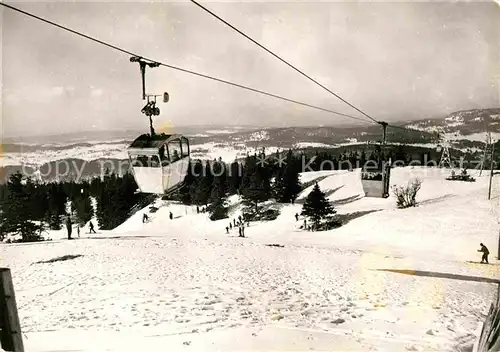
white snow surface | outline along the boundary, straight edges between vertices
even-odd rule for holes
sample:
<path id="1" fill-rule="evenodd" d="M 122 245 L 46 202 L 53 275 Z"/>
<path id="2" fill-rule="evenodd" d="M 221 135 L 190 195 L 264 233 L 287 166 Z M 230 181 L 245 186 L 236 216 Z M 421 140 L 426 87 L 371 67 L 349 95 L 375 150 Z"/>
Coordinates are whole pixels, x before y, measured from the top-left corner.
<path id="1" fill-rule="evenodd" d="M 102 158 L 108 158 L 127 159 L 127 149 L 128 145 L 123 143 L 114 144 L 108 143 L 110 144 L 95 144 L 91 146 L 81 146 L 64 149 L 46 150 L 41 150 L 29 152 L 5 153 L 0 153 L 0 167 L 4 167 L 10 165 L 15 165 L 40 166 L 48 162 L 67 159 L 81 159 L 87 161 L 96 160 Z"/>
<path id="2" fill-rule="evenodd" d="M 465 140 L 482 142 L 484 143 L 487 139 L 487 134 L 482 132 L 483 133 L 477 133 L 466 135 L 461 135 L 447 134 L 447 138 L 450 140 Z M 500 138 L 500 133 L 496 132 L 492 132 L 491 135 L 493 141 L 498 141 Z"/>
<path id="3" fill-rule="evenodd" d="M 363 212 L 339 229 L 323 232 L 308 232 L 298 228 L 304 220 L 295 221 L 294 213 L 300 213 L 301 203 L 312 187 L 304 190 L 294 205 L 282 205 L 280 218 L 269 222 L 252 222 L 245 230 L 246 238 L 238 238 L 234 228 L 228 236 L 225 229 L 231 219 L 211 222 L 205 213 L 197 214 L 195 208 L 167 202 L 158 202 L 159 211 L 149 214 L 151 222 L 142 224 L 142 210 L 113 231 L 101 231 L 68 242 L 64 231 L 51 233 L 52 241 L 33 244 L 0 245 L 2 265 L 11 268 L 26 350 L 31 352 L 66 351 L 301 351 L 308 350 L 355 351 L 465 351 L 474 343 L 494 295 L 495 284 L 458 279 L 410 275 L 376 270 L 381 269 L 413 270 L 498 279 L 500 272 L 494 254 L 498 239 L 498 204 L 500 197 L 499 177 L 494 176 L 492 201 L 487 200 L 489 174 L 484 172 L 474 183 L 444 181 L 450 170 L 407 168 L 393 168 L 391 184 L 405 184 L 415 176 L 423 181 L 416 208 L 401 210 L 396 208 L 394 199 L 364 198 L 358 170 L 313 172 L 300 175 L 303 182 L 327 176 L 318 183 L 341 215 Z M 490 247 L 490 265 L 470 264 L 467 260 L 478 261 L 481 255 L 477 251 L 480 241 Z M 35 263 L 64 255 L 83 255 L 77 259 L 43 264 Z M 238 196 L 232 196 L 230 219 L 240 215 Z M 168 218 L 169 211 L 175 215 L 173 221 Z M 265 244 L 279 244 L 285 247 L 272 247 Z"/>
<path id="4" fill-rule="evenodd" d="M 127 159 L 127 149 L 128 145 L 123 143 L 113 144 L 99 144 L 88 146 L 68 147 L 67 149 L 49 150 L 41 150 L 26 152 L 12 152 L 4 153 L 0 151 L 0 167 L 18 165 L 22 165 L 34 167 L 39 167 L 48 162 L 69 159 L 80 159 L 88 162 L 102 158 Z M 221 157 L 222 161 L 231 162 L 238 158 L 246 157 L 247 152 L 253 153 L 257 149 L 247 147 L 244 143 L 225 142 L 221 143 L 210 142 L 210 143 L 197 144 L 191 145 L 191 155 L 193 159 L 212 160 Z M 269 147 L 265 149 L 267 153 L 273 153 L 280 149 L 277 147 Z"/>

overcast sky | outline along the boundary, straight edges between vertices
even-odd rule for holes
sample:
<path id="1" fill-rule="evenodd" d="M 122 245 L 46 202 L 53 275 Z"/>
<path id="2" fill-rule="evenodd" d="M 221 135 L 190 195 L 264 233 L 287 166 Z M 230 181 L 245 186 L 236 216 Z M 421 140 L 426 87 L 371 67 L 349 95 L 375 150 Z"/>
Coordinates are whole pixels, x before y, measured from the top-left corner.
<path id="1" fill-rule="evenodd" d="M 460 109 L 498 107 L 500 47 L 499 6 L 493 2 L 471 3 L 379 2 L 375 3 L 309 2 L 255 2 L 237 3 L 200 1 L 219 15 L 341 96 L 377 119 L 389 121 L 439 117 Z M 147 118 L 139 112 L 143 105 L 138 64 L 129 62 L 129 56 L 7 9 L 2 9 L 2 127 L 5 136 L 39 133 L 75 132 L 96 129 L 148 129 Z M 148 3 L 84 3 L 45 2 L 41 3 L 8 2 L 17 7 L 152 59 L 349 114 L 359 114 L 190 2 L 184 1 Z M 158 105 L 162 111 L 155 124 L 169 123 L 173 126 L 207 124 L 282 126 L 350 123 L 354 121 L 242 90 L 160 66 L 147 72 L 147 92 L 157 94 L 168 91 L 171 98 L 170 103 Z"/>

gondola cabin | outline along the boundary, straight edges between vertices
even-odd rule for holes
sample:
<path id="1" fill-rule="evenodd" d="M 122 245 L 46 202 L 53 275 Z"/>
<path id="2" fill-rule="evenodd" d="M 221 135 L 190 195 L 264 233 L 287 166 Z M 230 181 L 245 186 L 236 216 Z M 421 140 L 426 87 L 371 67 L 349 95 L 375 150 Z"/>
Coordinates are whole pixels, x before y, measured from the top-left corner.
<path id="1" fill-rule="evenodd" d="M 189 168 L 190 155 L 189 142 L 187 138 L 181 135 L 154 134 L 152 137 L 150 134 L 143 134 L 133 141 L 128 150 L 129 161 L 137 184 L 140 192 L 144 193 L 163 194 L 168 194 L 182 187 Z"/>
<path id="2" fill-rule="evenodd" d="M 388 163 L 384 163 L 381 167 L 376 167 L 371 169 L 368 167 L 364 167 L 361 172 L 361 181 L 364 192 L 366 197 L 385 198 L 389 197 L 389 190 L 391 167 L 391 159 L 389 159 Z"/>

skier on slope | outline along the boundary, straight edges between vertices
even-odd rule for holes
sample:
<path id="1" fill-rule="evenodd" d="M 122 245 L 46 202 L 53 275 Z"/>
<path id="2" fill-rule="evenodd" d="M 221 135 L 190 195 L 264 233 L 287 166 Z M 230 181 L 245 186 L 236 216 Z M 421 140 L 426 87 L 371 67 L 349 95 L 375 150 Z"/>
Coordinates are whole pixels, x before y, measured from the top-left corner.
<path id="1" fill-rule="evenodd" d="M 482 258 L 481 259 L 481 263 L 486 262 L 484 263 L 488 264 L 488 259 L 489 251 L 487 247 L 482 243 L 480 243 L 481 249 L 478 250 L 478 252 L 483 252 Z"/>
<path id="2" fill-rule="evenodd" d="M 94 230 L 94 226 L 91 220 L 89 223 L 89 233 L 94 233 L 95 235 L 96 231 Z"/>

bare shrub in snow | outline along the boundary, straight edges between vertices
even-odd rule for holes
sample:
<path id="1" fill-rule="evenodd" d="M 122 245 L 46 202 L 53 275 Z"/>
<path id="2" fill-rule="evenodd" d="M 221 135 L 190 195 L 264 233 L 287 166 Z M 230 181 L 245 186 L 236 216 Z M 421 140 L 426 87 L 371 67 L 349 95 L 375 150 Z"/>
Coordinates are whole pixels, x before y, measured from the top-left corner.
<path id="1" fill-rule="evenodd" d="M 407 208 L 416 206 L 417 202 L 416 201 L 416 196 L 421 187 L 422 181 L 418 177 L 408 182 L 407 186 L 393 186 L 393 192 L 397 199 L 397 204 L 398 208 Z"/>

